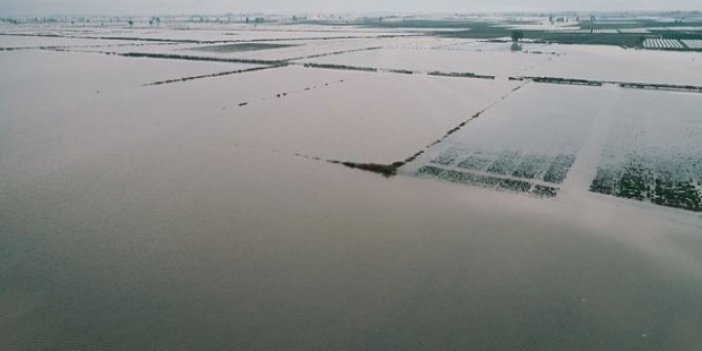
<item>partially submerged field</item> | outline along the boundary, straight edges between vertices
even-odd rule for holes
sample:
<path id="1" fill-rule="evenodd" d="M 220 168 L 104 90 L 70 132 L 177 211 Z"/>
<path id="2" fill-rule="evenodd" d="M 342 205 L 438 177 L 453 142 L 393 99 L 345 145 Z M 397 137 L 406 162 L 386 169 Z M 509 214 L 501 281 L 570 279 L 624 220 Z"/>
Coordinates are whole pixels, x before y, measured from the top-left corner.
<path id="1" fill-rule="evenodd" d="M 679 94 L 626 91 L 619 96 L 619 101 L 614 109 L 615 115 L 603 154 L 603 158 L 591 187 L 596 192 L 626 198 L 650 201 L 656 204 L 699 212 L 702 212 L 702 140 L 702 123 L 699 116 L 699 97 L 691 94 Z M 674 105 L 674 113 L 670 112 Z"/>
<path id="2" fill-rule="evenodd" d="M 347 54 L 312 59 L 307 62 L 354 66 L 371 67 L 386 69 L 404 69 L 428 72 L 436 71 L 447 72 L 468 72 L 478 74 L 506 77 L 512 75 L 518 75 L 533 66 L 546 63 L 552 59 L 552 55 L 546 54 L 532 54 L 519 52 L 487 51 L 492 47 L 498 46 L 500 44 L 482 43 L 486 51 L 446 50 L 441 48 L 430 50 L 392 49 L 352 52 Z"/>
<path id="3" fill-rule="evenodd" d="M 612 99 L 611 91 L 590 87 L 564 87 L 532 84 L 523 87 L 482 114 L 442 142 L 432 147 L 412 164 L 404 168 L 404 172 L 430 178 L 436 177 L 458 183 L 521 192 L 528 192 L 540 196 L 555 196 L 574 162 L 596 115 L 606 113 L 607 101 Z M 599 101 L 596 106 L 591 101 Z"/>
<path id="4" fill-rule="evenodd" d="M 415 29 L 307 25 L 170 28 L 1 26 L 1 41 L 0 71 L 0 350 L 70 350 L 234 349 L 261 350 L 513 349 L 694 350 L 702 341 L 702 223 L 699 217 L 702 175 L 702 94 L 676 88 L 653 90 L 655 84 L 702 85 L 701 54 L 526 43 L 518 53 L 506 48 L 510 43 L 419 35 Z M 621 81 L 653 84 L 640 87 L 617 85 Z"/>
<path id="5" fill-rule="evenodd" d="M 572 78 L 600 81 L 620 81 L 627 82 L 689 85 L 702 86 L 702 53 L 670 52 L 635 50 L 628 50 L 616 47 L 580 46 L 574 46 L 565 54 L 547 65 L 541 65 L 528 70 L 523 74 L 529 76 L 538 76 Z"/>

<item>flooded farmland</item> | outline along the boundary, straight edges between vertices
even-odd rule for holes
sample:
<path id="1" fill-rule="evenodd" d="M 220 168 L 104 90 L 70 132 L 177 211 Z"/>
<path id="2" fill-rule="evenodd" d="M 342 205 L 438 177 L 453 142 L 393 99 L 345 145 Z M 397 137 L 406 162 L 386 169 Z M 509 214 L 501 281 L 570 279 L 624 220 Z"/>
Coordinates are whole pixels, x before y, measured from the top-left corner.
<path id="1" fill-rule="evenodd" d="M 154 24 L 0 24 L 0 350 L 628 350 L 696 350 L 702 342 L 702 92 L 702 52 L 684 42 L 674 51 L 606 44 L 576 44 L 529 38 L 513 43 L 511 38 L 471 38 L 439 28 L 337 23 L 228 23 L 176 20 Z"/>

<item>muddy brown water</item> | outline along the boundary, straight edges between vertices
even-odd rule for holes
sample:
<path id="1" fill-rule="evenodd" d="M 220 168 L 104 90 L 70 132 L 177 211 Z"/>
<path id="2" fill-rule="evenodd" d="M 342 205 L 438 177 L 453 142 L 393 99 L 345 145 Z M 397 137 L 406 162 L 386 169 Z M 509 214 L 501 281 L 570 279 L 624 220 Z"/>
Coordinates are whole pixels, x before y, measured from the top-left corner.
<path id="1" fill-rule="evenodd" d="M 293 156 L 285 150 L 237 144 L 224 124 L 226 112 L 162 115 L 144 100 L 129 94 L 146 77 L 128 77 L 109 83 L 85 78 L 72 89 L 35 89 L 40 86 L 65 86 L 89 68 L 63 61 L 56 71 L 25 75 L 32 62 L 7 59 L 0 67 L 12 88 L 0 90 L 0 350 L 389 350 L 508 350 L 695 350 L 702 342 L 702 232 L 700 220 L 691 214 L 590 194 L 548 200 L 403 176 L 387 179 L 371 173 Z M 126 98 L 133 104 L 128 113 L 107 113 Z M 164 79 L 169 76 L 152 67 L 148 80 Z M 18 103 L 21 96 L 31 96 L 36 100 Z M 153 98 L 153 89 L 139 91 Z M 194 92 L 191 102 L 204 98 Z"/>

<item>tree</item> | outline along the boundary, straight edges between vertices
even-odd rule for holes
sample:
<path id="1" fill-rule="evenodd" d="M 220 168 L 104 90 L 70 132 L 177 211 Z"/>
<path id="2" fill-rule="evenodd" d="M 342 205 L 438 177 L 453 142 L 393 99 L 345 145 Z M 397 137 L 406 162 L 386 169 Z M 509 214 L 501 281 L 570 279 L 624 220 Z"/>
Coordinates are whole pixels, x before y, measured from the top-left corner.
<path id="1" fill-rule="evenodd" d="M 511 34 L 512 40 L 513 42 L 517 42 L 524 37 L 524 33 L 521 31 L 512 31 L 512 36 Z"/>

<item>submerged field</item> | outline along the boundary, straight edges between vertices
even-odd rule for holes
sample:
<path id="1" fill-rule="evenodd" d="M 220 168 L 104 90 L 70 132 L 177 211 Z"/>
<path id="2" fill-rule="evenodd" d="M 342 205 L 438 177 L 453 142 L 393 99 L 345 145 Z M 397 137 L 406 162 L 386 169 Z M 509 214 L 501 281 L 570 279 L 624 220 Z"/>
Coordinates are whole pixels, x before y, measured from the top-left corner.
<path id="1" fill-rule="evenodd" d="M 165 349 L 320 350 L 571 349 L 594 350 L 694 350 L 702 341 L 702 121 L 702 53 L 650 51 L 588 45 L 524 42 L 514 51 L 509 40 L 485 40 L 447 32 L 448 22 L 438 35 L 427 29 L 437 21 L 391 24 L 167 24 L 161 26 L 0 24 L 0 350 L 142 350 Z M 550 25 L 511 23 L 545 30 Z"/>
<path id="2" fill-rule="evenodd" d="M 615 111 L 616 117 L 612 124 L 601 162 L 591 188 L 594 192 L 637 200 L 645 200 L 660 205 L 702 212 L 702 128 L 702 123 L 699 118 L 698 96 L 693 95 L 629 91 L 621 95 Z"/>
<path id="3" fill-rule="evenodd" d="M 596 114 L 601 113 L 602 105 L 592 106 L 591 100 L 608 100 L 608 91 L 589 87 L 563 87 L 530 83 L 520 87 L 507 98 L 486 111 L 442 142 L 432 147 L 413 164 L 408 165 L 406 171 L 422 176 L 432 176 L 460 183 L 472 184 L 476 183 L 486 187 L 532 193 L 547 196 L 555 196 L 574 162 Z M 443 171 L 436 174 L 438 168 Z"/>

